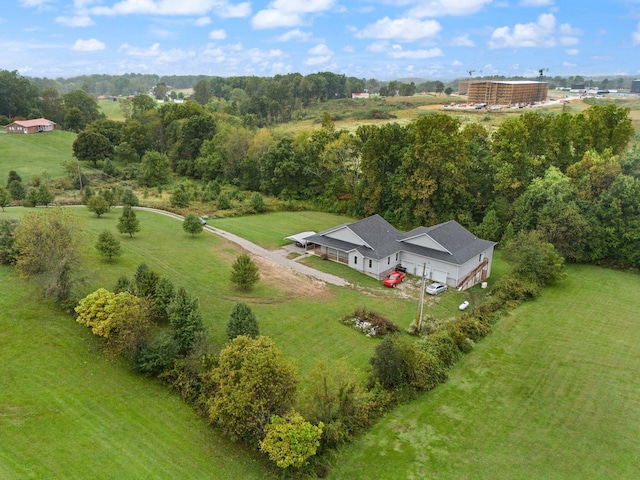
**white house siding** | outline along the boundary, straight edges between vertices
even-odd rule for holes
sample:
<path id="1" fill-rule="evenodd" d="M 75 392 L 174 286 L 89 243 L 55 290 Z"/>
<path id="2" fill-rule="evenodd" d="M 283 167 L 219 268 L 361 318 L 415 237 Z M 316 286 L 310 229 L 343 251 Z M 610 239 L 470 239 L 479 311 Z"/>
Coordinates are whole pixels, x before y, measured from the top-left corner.
<path id="1" fill-rule="evenodd" d="M 423 266 L 426 266 L 426 275 L 428 279 L 433 280 L 434 271 L 442 272 L 444 273 L 437 274 L 441 279 L 443 274 L 445 274 L 447 278 L 447 283 L 453 284 L 453 282 L 457 280 L 458 268 L 456 265 L 440 261 L 433 259 L 429 259 L 418 255 L 405 252 L 401 252 L 400 258 L 402 265 L 406 267 L 408 273 L 418 276 L 422 276 L 423 272 Z"/>
<path id="2" fill-rule="evenodd" d="M 439 251 L 447 252 L 448 250 L 427 235 L 421 235 L 416 237 L 404 240 L 403 243 L 406 243 L 424 247 L 433 249 Z"/>
<path id="3" fill-rule="evenodd" d="M 331 238 L 342 241 L 357 245 L 363 245 L 364 243 L 362 239 L 356 235 L 353 231 L 346 227 L 344 227 L 332 232 L 326 234 L 325 237 Z"/>
<path id="4" fill-rule="evenodd" d="M 470 260 L 460 267 L 460 274 L 459 281 L 465 278 L 471 271 L 477 267 L 487 258 L 489 262 L 487 276 L 491 275 L 490 274 L 490 270 L 492 262 L 493 248 L 485 251 L 481 254 L 483 258 L 480 258 L 480 255 L 476 256 Z"/>

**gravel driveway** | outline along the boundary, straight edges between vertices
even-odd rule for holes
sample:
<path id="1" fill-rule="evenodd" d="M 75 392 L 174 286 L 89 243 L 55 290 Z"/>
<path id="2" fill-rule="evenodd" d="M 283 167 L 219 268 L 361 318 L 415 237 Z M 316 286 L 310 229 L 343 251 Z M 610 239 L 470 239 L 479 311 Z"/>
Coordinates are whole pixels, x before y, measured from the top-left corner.
<path id="1" fill-rule="evenodd" d="M 320 280 L 327 283 L 339 286 L 345 286 L 350 284 L 338 276 L 322 272 L 285 257 L 292 251 L 286 248 L 275 250 L 268 250 L 232 233 L 208 225 L 204 225 L 204 231 L 215 234 L 236 244 L 252 254 L 265 258 L 284 267 L 292 270 L 304 275 Z M 174 213 L 147 207 L 135 207 L 136 209 L 150 211 L 172 217 L 182 221 L 184 217 Z"/>

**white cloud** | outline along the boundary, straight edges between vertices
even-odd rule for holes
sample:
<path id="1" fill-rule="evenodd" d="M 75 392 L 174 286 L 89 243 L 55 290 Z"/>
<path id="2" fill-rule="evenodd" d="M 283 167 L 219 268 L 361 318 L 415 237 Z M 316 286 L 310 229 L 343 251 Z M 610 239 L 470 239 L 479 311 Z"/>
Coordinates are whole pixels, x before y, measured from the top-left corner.
<path id="1" fill-rule="evenodd" d="M 409 11 L 408 16 L 413 17 L 422 18 L 426 17 L 430 18 L 442 16 L 464 16 L 473 14 L 478 12 L 486 5 L 492 3 L 492 0 L 432 0 L 428 1 L 416 1 L 417 5 Z"/>
<path id="2" fill-rule="evenodd" d="M 458 60 L 454 60 L 452 63 L 452 66 L 459 67 L 463 65 L 463 63 L 462 62 Z"/>
<path id="3" fill-rule="evenodd" d="M 276 0 L 271 2 L 269 6 L 274 9 L 286 12 L 297 13 L 316 13 L 328 10 L 332 8 L 336 2 L 333 0 Z"/>
<path id="4" fill-rule="evenodd" d="M 583 33 L 580 29 L 572 27 L 570 24 L 565 23 L 560 25 L 559 29 L 559 33 L 563 35 L 572 36 L 580 35 Z"/>
<path id="5" fill-rule="evenodd" d="M 554 1 L 552 0 L 521 0 L 519 3 L 520 6 L 527 7 L 540 7 L 554 5 Z"/>
<path id="6" fill-rule="evenodd" d="M 51 2 L 51 0 L 19 0 L 20 4 L 24 7 L 44 7 L 46 4 Z"/>
<path id="7" fill-rule="evenodd" d="M 473 41 L 469 38 L 469 34 L 467 34 L 460 36 L 456 37 L 451 40 L 451 45 L 455 46 L 470 47 L 475 47 L 475 45 Z"/>
<path id="8" fill-rule="evenodd" d="M 329 55 L 333 55 L 334 52 L 329 49 L 325 44 L 319 44 L 315 46 L 308 50 L 308 53 L 312 55 L 322 55 L 326 56 Z"/>
<path id="9" fill-rule="evenodd" d="M 298 29 L 294 29 L 284 33 L 276 38 L 277 41 L 282 42 L 287 42 L 292 40 L 301 41 L 309 41 L 312 35 L 308 32 L 304 32 Z"/>
<path id="10" fill-rule="evenodd" d="M 93 52 L 103 50 L 106 48 L 106 43 L 93 39 L 86 40 L 78 39 L 72 47 L 72 50 L 76 51 L 85 52 Z"/>
<path id="11" fill-rule="evenodd" d="M 231 4 L 226 0 L 121 0 L 110 7 L 102 6 L 96 6 L 91 9 L 92 13 L 98 15 L 122 15 L 141 14 L 164 15 L 204 15 L 211 12 L 224 18 L 235 17 L 245 17 L 251 14 L 251 8 L 249 3 L 245 2 L 238 4 Z"/>
<path id="12" fill-rule="evenodd" d="M 575 37 L 560 37 L 559 42 L 562 46 L 569 46 L 576 45 L 579 43 L 579 39 Z"/>
<path id="13" fill-rule="evenodd" d="M 568 49 L 564 52 L 568 55 L 573 56 L 579 55 L 579 50 L 577 49 Z"/>
<path id="14" fill-rule="evenodd" d="M 308 66 L 315 66 L 327 64 L 331 59 L 331 56 L 315 56 L 307 59 L 304 63 Z"/>
<path id="15" fill-rule="evenodd" d="M 210 24 L 211 22 L 211 18 L 207 16 L 205 16 L 197 19 L 194 23 L 195 26 L 202 27 Z"/>
<path id="16" fill-rule="evenodd" d="M 90 26 L 96 23 L 88 16 L 84 15 L 76 15 L 78 16 L 68 17 L 60 16 L 55 18 L 55 22 L 71 27 L 85 27 Z"/>
<path id="17" fill-rule="evenodd" d="M 640 23 L 638 23 L 638 25 L 636 29 L 636 31 L 632 32 L 632 42 L 634 46 L 640 45 Z"/>
<path id="18" fill-rule="evenodd" d="M 391 44 L 388 42 L 385 41 L 381 42 L 374 42 L 367 47 L 367 51 L 378 54 L 386 55 L 391 58 L 396 59 L 422 59 L 433 58 L 443 56 L 443 52 L 438 48 L 424 49 L 408 50 L 404 50 L 402 46 L 398 44 Z"/>
<path id="19" fill-rule="evenodd" d="M 401 46 L 396 44 L 392 46 L 390 50 L 387 52 L 390 57 L 394 59 L 425 59 L 443 56 L 443 52 L 438 48 L 411 50 L 404 50 Z"/>
<path id="20" fill-rule="evenodd" d="M 159 43 L 154 44 L 148 48 L 142 48 L 130 46 L 129 44 L 125 43 L 120 46 L 119 51 L 125 55 L 135 57 L 150 59 L 154 61 L 154 64 L 171 64 L 175 62 L 183 61 L 186 59 L 195 57 L 196 55 L 195 51 L 179 49 L 162 50 Z"/>
<path id="21" fill-rule="evenodd" d="M 268 8 L 258 11 L 252 20 L 252 26 L 257 29 L 261 29 L 281 27 L 292 27 L 304 24 L 303 16 L 310 14 L 315 14 L 327 11 L 334 7 L 335 0 L 276 0 L 268 4 Z"/>
<path id="22" fill-rule="evenodd" d="M 566 67 L 576 67 L 577 65 L 578 64 L 567 62 L 568 61 L 563 61 L 563 66 Z"/>
<path id="23" fill-rule="evenodd" d="M 536 23 L 516 24 L 512 29 L 506 26 L 495 29 L 492 34 L 489 43 L 490 48 L 508 48 L 531 47 L 552 47 L 558 44 L 554 36 L 556 28 L 556 18 L 551 14 L 541 14 Z"/>
<path id="24" fill-rule="evenodd" d="M 253 27 L 257 29 L 263 29 L 281 27 L 294 27 L 302 24 L 302 21 L 299 15 L 294 13 L 286 13 L 272 9 L 260 10 L 253 18 L 251 22 Z"/>
<path id="25" fill-rule="evenodd" d="M 369 25 L 362 30 L 356 33 L 356 37 L 361 38 L 372 38 L 401 41 L 415 41 L 433 37 L 437 35 L 442 28 L 438 22 L 434 20 L 421 21 L 413 18 L 403 18 L 392 20 L 387 16 L 373 24 Z"/>
<path id="26" fill-rule="evenodd" d="M 212 30 L 209 34 L 209 38 L 213 40 L 222 40 L 226 38 L 227 36 L 226 31 L 222 29 L 218 29 L 216 30 Z"/>

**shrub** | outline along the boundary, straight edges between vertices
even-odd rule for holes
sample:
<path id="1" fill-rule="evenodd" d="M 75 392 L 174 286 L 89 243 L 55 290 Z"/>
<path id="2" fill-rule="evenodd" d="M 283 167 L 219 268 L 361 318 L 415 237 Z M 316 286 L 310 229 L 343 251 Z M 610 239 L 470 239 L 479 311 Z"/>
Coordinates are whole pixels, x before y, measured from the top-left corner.
<path id="1" fill-rule="evenodd" d="M 449 369 L 461 356 L 461 352 L 452 334 L 448 329 L 444 328 L 433 333 L 425 337 L 418 342 L 418 347 L 422 350 L 431 354 L 445 369 Z"/>
<path id="2" fill-rule="evenodd" d="M 156 337 L 151 343 L 141 346 L 135 362 L 135 367 L 137 371 L 146 375 L 155 376 L 159 375 L 171 366 L 178 355 L 178 343 L 168 334 L 164 333 Z"/>

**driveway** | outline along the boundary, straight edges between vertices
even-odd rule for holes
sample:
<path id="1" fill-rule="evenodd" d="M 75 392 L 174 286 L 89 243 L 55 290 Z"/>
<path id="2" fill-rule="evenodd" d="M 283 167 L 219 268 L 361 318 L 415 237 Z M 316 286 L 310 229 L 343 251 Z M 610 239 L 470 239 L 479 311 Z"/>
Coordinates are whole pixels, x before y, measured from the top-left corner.
<path id="1" fill-rule="evenodd" d="M 291 249 L 287 247 L 277 250 L 268 250 L 232 233 L 219 229 L 207 224 L 203 227 L 206 232 L 217 235 L 230 241 L 238 245 L 250 253 L 267 259 L 284 267 L 299 273 L 322 281 L 331 284 L 339 286 L 345 286 L 350 284 L 346 281 L 338 276 L 322 272 L 299 263 L 286 257 L 291 253 Z M 172 217 L 182 221 L 184 217 L 174 213 L 147 207 L 135 207 L 136 209 L 150 211 Z"/>

